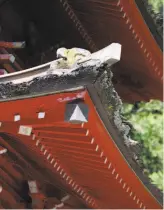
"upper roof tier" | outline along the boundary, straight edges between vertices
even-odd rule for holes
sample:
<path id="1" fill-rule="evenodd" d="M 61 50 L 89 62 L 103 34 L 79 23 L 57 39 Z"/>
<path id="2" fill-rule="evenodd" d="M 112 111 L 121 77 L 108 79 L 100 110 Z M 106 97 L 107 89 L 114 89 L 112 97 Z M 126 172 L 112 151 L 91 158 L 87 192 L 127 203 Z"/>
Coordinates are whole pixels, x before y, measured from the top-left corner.
<path id="1" fill-rule="evenodd" d="M 0 7 L 2 28 L 0 36 L 7 41 L 26 41 L 27 47 L 21 51 L 16 51 L 17 56 L 22 60 L 24 64 L 23 68 L 29 67 L 45 63 L 56 58 L 56 49 L 62 46 L 70 47 L 79 47 L 94 51 L 102 48 L 114 42 L 122 44 L 122 57 L 120 62 L 113 67 L 114 78 L 113 79 L 115 87 L 117 91 L 124 101 L 134 102 L 143 100 L 158 99 L 162 100 L 162 84 L 163 80 L 162 65 L 162 54 L 161 47 L 162 39 L 158 33 L 155 26 L 141 1 L 127 0 L 102 0 L 75 0 L 63 0 L 57 1 L 49 0 L 48 3 L 44 0 L 41 2 L 38 0 L 34 1 L 30 0 L 25 0 L 23 4 L 20 0 L 14 0 L 4 4 Z"/>

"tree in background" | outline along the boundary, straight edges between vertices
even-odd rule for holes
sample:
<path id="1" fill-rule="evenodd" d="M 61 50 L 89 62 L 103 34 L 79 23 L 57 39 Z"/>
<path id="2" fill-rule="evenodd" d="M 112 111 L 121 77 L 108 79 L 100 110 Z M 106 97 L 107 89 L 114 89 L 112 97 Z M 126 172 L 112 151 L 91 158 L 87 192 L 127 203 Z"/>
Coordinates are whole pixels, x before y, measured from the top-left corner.
<path id="1" fill-rule="evenodd" d="M 154 23 L 156 26 L 156 28 L 158 32 L 161 36 L 162 38 L 163 36 L 163 12 L 164 0 L 142 0 L 143 2 L 143 6 L 144 4 L 148 12 L 152 18 L 154 22 Z M 137 1 L 139 0 L 135 0 Z"/>
<path id="2" fill-rule="evenodd" d="M 124 104 L 123 107 L 122 113 L 125 118 L 133 125 L 134 129 L 131 130 L 130 134 L 131 138 L 139 142 L 142 146 L 140 159 L 142 160 L 145 170 L 144 168 L 144 173 L 147 174 L 152 181 L 152 183 L 156 185 L 158 188 L 163 189 L 163 103 L 159 101 L 153 100 L 149 101 L 151 102 L 146 103 L 142 102 L 138 102 L 133 105 L 134 104 Z"/>
<path id="3" fill-rule="evenodd" d="M 162 12 L 163 8 L 164 0 L 148 0 L 148 2 L 151 6 L 152 4 L 152 8 L 156 14 L 157 13 Z"/>

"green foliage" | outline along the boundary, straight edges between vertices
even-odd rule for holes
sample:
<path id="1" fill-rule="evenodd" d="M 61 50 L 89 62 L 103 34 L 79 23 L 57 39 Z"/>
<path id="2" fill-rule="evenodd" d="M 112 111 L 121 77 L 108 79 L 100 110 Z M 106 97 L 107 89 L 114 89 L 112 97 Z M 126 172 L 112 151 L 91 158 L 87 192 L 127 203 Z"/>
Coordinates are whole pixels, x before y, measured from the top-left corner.
<path id="1" fill-rule="evenodd" d="M 163 141 L 163 102 L 153 100 L 148 103 L 146 103 L 142 102 L 137 105 L 137 107 L 131 104 L 124 104 L 123 107 L 122 113 L 125 118 L 132 124 L 134 128 L 131 132 L 130 134 L 132 139 L 139 141 L 143 146 L 142 148 L 141 157 L 140 157 L 143 162 L 145 169 L 145 171 L 154 184 L 158 186 L 161 190 L 163 186 L 162 181 L 163 183 L 163 145 L 162 147 Z"/>
<path id="2" fill-rule="evenodd" d="M 160 12 L 163 6 L 164 2 L 164 0 L 148 0 L 149 4 L 152 5 L 153 9 L 156 13 Z"/>

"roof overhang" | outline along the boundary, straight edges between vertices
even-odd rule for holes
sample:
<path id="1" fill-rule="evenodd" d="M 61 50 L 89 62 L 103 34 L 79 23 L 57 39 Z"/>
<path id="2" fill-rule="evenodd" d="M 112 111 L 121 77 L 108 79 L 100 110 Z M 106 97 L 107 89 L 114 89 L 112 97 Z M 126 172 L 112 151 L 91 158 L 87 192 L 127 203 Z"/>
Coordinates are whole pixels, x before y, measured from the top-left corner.
<path id="1" fill-rule="evenodd" d="M 91 50 L 99 49 L 113 42 L 119 42 L 123 47 L 123 51 L 121 61 L 114 66 L 114 84 L 117 91 L 124 101 L 148 101 L 151 99 L 157 99 L 162 100 L 163 98 L 162 90 L 163 78 L 163 55 L 161 49 L 162 41 L 158 41 L 162 39 L 159 34 L 158 36 L 157 30 L 153 24 L 153 21 L 150 17 L 145 8 L 140 10 L 138 6 L 140 1 L 128 0 L 104 1 L 91 0 L 85 1 L 61 0 L 63 7 L 81 35 L 88 44 Z M 86 39 L 86 32 L 90 37 Z M 146 6 L 142 2 L 142 7 Z M 160 46 L 156 43 L 160 43 Z"/>
<path id="2" fill-rule="evenodd" d="M 1 138 L 0 143 L 9 151 L 14 148 L 17 153 L 25 157 L 34 168 L 37 166 L 41 175 L 41 166 L 45 165 L 51 176 L 54 176 L 58 189 L 63 189 L 76 197 L 85 205 L 89 208 L 140 208 L 157 209 L 161 208 L 162 198 L 159 191 L 149 183 L 142 173 L 138 163 L 134 157 L 135 151 L 135 147 L 131 145 L 128 137 L 129 127 L 123 123 L 120 114 L 121 101 L 114 89 L 111 81 L 112 75 L 109 66 L 116 62 L 120 59 L 120 50 L 115 55 L 115 48 L 120 49 L 120 44 L 116 44 L 114 48 L 110 46 L 97 53 L 91 55 L 90 59 L 86 59 L 82 64 L 74 69 L 68 70 L 60 69 L 53 69 L 52 67 L 56 66 L 56 61 L 43 67 L 24 71 L 19 73 L 20 77 L 16 73 L 2 77 L 0 86 L 1 90 L 1 98 L 0 107 L 1 111 L 0 126 Z M 27 162 L 24 168 L 28 168 Z M 43 75 L 48 72 L 47 76 Z"/>

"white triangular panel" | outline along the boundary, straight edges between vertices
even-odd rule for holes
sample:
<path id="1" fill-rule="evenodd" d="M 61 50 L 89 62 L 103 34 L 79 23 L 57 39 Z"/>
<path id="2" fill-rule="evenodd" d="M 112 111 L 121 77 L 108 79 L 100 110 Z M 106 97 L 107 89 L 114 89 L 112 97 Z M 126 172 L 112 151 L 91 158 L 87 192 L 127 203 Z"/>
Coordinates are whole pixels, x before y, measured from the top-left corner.
<path id="1" fill-rule="evenodd" d="M 72 121 L 79 122 L 77 121 L 82 122 L 87 122 L 87 120 L 83 113 L 82 112 L 79 106 L 77 105 L 70 119 L 70 121 Z"/>

